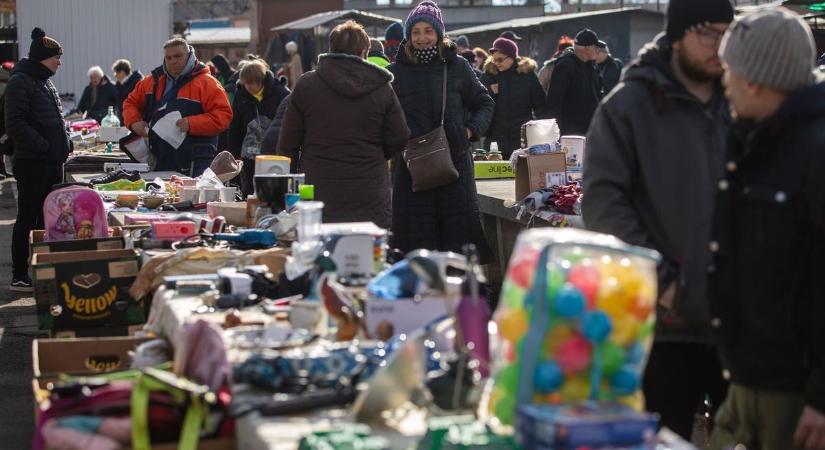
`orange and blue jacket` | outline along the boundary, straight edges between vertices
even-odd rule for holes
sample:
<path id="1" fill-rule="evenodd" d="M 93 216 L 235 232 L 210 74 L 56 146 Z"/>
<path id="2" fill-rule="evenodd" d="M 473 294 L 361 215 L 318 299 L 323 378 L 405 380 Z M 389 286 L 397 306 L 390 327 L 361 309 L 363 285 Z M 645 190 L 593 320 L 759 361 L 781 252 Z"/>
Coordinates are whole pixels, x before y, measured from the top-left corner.
<path id="1" fill-rule="evenodd" d="M 217 136 L 227 129 L 232 119 L 232 110 L 225 92 L 218 80 L 211 76 L 208 67 L 197 61 L 190 71 L 180 76 L 167 94 L 166 90 L 167 76 L 162 66 L 157 68 L 139 82 L 123 103 L 124 125 L 130 128 L 135 123 L 142 120 L 146 122 L 152 127 L 160 118 L 173 111 L 179 111 L 189 124 L 188 136 L 177 150 L 150 131 L 149 140 L 150 148 L 156 159 L 156 170 L 184 170 L 190 168 L 194 157 L 212 152 L 213 156 L 217 146 Z"/>

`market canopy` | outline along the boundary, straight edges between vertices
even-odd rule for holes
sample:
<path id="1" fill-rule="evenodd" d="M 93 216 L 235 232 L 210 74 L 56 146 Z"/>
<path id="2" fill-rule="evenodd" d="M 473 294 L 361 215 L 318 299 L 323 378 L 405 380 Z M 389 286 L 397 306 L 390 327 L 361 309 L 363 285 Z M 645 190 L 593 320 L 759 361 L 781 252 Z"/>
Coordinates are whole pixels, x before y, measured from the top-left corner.
<path id="1" fill-rule="evenodd" d="M 390 17 L 358 10 L 341 10 L 337 11 L 329 11 L 316 14 L 271 28 L 271 31 L 285 32 L 294 31 L 302 31 L 311 30 L 319 26 L 323 26 L 335 22 L 342 22 L 346 20 L 354 20 L 366 27 L 385 27 L 393 23 L 401 23 L 400 19 Z"/>
<path id="2" fill-rule="evenodd" d="M 660 13 L 637 7 L 635 8 L 620 8 L 603 10 L 535 17 L 519 18 L 453 30 L 449 30 L 451 35 L 470 35 L 489 32 L 522 29 L 534 27 L 555 22 L 559 22 L 586 17 L 587 18 L 604 15 L 632 13 L 641 14 L 661 15 Z"/>

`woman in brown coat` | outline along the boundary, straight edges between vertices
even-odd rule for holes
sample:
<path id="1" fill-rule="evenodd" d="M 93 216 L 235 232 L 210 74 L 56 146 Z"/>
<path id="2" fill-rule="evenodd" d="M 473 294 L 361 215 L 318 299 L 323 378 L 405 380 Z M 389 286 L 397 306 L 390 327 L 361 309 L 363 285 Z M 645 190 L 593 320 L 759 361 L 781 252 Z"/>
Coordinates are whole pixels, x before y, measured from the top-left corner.
<path id="1" fill-rule="evenodd" d="M 303 66 L 301 57 L 298 51 L 298 45 L 293 40 L 284 45 L 288 55 L 288 61 L 284 66 L 284 73 L 287 79 L 289 89 L 294 90 L 296 83 L 303 73 Z"/>
<path id="2" fill-rule="evenodd" d="M 391 192 L 387 161 L 404 148 L 410 134 L 399 102 L 391 87 L 392 75 L 386 70 L 369 63 L 365 59 L 370 47 L 368 35 L 360 25 L 351 20 L 336 27 L 330 34 L 330 54 L 320 55 L 317 69 L 303 75 L 291 95 L 280 134 L 277 153 L 299 160 L 300 168 L 306 175 L 306 182 L 315 185 L 316 199 L 324 202 L 323 222 L 371 221 L 384 228 L 391 226 Z"/>

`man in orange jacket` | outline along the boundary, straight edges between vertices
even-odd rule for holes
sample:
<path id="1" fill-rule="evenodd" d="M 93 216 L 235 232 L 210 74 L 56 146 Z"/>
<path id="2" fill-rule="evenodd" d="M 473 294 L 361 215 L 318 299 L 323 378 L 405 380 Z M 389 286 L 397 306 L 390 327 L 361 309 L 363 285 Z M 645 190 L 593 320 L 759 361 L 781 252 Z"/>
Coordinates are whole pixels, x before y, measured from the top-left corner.
<path id="1" fill-rule="evenodd" d="M 232 110 L 225 92 L 219 82 L 211 76 L 208 68 L 196 59 L 194 51 L 183 38 L 174 38 L 164 44 L 164 63 L 140 81 L 124 102 L 123 111 L 125 125 L 136 134 L 148 138 L 150 149 L 156 160 L 155 170 L 177 171 L 194 177 L 201 175 L 210 164 L 216 153 L 217 136 L 229 127 L 232 117 Z M 187 135 L 180 147 L 175 148 L 156 134 L 153 129 L 159 119 L 175 110 L 183 116 L 175 125 Z"/>

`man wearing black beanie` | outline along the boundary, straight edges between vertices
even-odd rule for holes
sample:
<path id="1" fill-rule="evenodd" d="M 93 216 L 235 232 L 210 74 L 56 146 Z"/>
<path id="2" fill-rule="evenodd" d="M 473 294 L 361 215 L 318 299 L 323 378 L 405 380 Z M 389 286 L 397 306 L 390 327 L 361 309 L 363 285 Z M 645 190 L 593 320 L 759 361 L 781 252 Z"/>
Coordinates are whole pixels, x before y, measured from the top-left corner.
<path id="1" fill-rule="evenodd" d="M 664 256 L 658 270 L 660 293 L 655 339 L 647 365 L 643 386 L 647 409 L 661 414 L 661 423 L 689 440 L 696 412 L 707 394 L 711 400 L 712 414 L 724 399 L 727 389 L 718 356 L 711 339 L 711 328 L 720 326 L 719 321 L 710 315 L 706 289 L 708 271 L 713 271 L 708 243 L 716 186 L 724 170 L 725 143 L 729 114 L 720 81 L 723 71 L 717 54 L 722 35 L 734 17 L 730 0 L 670 0 L 665 30 L 644 48 L 622 75 L 622 81 L 603 102 L 595 113 L 587 138 L 588 150 L 584 166 L 583 219 L 589 229 L 613 234 L 629 243 L 654 248 Z"/>
<path id="2" fill-rule="evenodd" d="M 31 35 L 32 40 L 28 56 L 17 63 L 8 82 L 5 93 L 5 123 L 7 132 L 14 144 L 13 169 L 18 191 L 18 206 L 17 217 L 13 230 L 12 247 L 13 275 L 9 290 L 21 292 L 33 292 L 32 283 L 28 273 L 28 239 L 30 230 L 44 227 L 42 207 L 52 186 L 62 182 L 62 167 L 70 150 L 70 143 L 63 118 L 61 102 L 57 91 L 50 78 L 55 74 L 61 64 L 63 49 L 55 39 L 49 37 L 39 28 L 35 28 Z"/>

